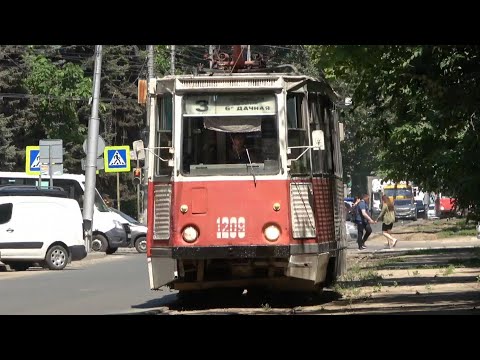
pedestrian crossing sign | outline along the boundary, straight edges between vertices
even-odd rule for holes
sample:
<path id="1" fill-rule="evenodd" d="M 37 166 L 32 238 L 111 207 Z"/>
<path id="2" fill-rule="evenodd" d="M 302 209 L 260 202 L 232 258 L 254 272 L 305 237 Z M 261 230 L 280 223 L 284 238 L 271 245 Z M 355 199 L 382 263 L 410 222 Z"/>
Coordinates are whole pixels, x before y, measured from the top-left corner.
<path id="1" fill-rule="evenodd" d="M 109 146 L 105 147 L 104 152 L 104 158 L 105 172 L 128 172 L 131 170 L 130 163 L 130 148 L 127 144 L 126 146 Z"/>
<path id="2" fill-rule="evenodd" d="M 27 146 L 26 149 L 26 155 L 25 172 L 30 175 L 39 175 L 40 173 L 40 147 L 38 146 Z"/>

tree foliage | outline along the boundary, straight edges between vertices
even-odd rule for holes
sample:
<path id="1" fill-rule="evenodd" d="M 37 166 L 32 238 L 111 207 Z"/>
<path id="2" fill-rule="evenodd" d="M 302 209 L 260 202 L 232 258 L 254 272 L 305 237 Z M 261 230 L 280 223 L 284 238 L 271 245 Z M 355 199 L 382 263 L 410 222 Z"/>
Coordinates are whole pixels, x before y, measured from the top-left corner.
<path id="1" fill-rule="evenodd" d="M 92 92 L 94 45 L 44 45 L 26 46 L 2 45 L 0 49 L 0 170 L 25 171 L 25 147 L 31 145 L 37 145 L 40 140 L 46 138 L 60 138 L 64 140 L 65 151 L 64 160 L 64 170 L 73 173 L 81 173 L 80 160 L 86 156 L 82 148 L 91 114 L 91 106 L 89 102 Z M 137 104 L 137 81 L 146 74 L 146 57 L 145 46 L 127 45 L 125 46 L 103 46 L 103 57 L 99 114 L 100 120 L 100 134 L 106 141 L 108 145 L 118 145 L 129 144 L 143 137 L 142 132 L 145 125 L 145 109 Z M 115 196 L 115 177 L 102 173 L 97 178 L 99 191 Z M 122 185 L 121 192 L 122 200 L 127 201 L 135 197 L 129 174 L 121 174 Z M 135 214 L 132 207 L 129 212 Z"/>
<path id="2" fill-rule="evenodd" d="M 87 131 L 87 127 L 79 122 L 77 114 L 77 100 L 83 101 L 91 95 L 92 81 L 90 78 L 84 77 L 83 70 L 77 65 L 70 63 L 66 63 L 61 67 L 54 66 L 53 62 L 42 55 L 28 56 L 26 62 L 30 69 L 28 75 L 25 79 L 25 85 L 30 94 L 42 96 L 32 102 L 33 108 L 36 114 L 38 124 L 47 138 L 56 139 L 63 139 L 65 143 L 76 142 L 81 142 Z"/>
<path id="3" fill-rule="evenodd" d="M 395 180 L 406 179 L 414 181 L 430 191 L 441 192 L 457 198 L 459 207 L 470 207 L 474 210 L 480 208 L 480 168 L 478 132 L 480 125 L 477 107 L 480 95 L 479 83 L 480 65 L 480 46 L 392 46 L 310 46 L 308 50 L 315 65 L 323 68 L 327 77 L 348 82 L 353 92 L 353 100 L 357 108 L 371 108 L 372 113 L 365 125 L 367 130 L 378 143 L 378 154 L 379 168 L 384 171 L 387 177 Z"/>

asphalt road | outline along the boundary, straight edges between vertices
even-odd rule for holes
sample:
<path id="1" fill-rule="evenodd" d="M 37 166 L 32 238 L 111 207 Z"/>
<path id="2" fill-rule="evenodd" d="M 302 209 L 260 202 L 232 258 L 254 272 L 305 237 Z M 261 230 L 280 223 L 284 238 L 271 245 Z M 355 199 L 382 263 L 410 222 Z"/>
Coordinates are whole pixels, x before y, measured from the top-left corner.
<path id="1" fill-rule="evenodd" d="M 24 272 L 0 272 L 0 315 L 61 314 L 84 315 L 116 314 L 142 312 L 147 313 L 152 309 L 171 305 L 176 303 L 176 292 L 167 289 L 159 291 L 151 291 L 149 288 L 146 255 L 133 252 L 125 252 L 100 258 L 95 258 L 70 264 L 63 271 L 31 270 Z M 386 249 L 385 244 L 385 239 L 381 236 L 367 241 L 367 249 L 363 252 L 394 251 L 402 251 L 415 248 L 480 247 L 480 240 L 473 237 L 460 240 L 447 239 L 441 240 L 399 241 L 395 249 Z M 348 242 L 349 252 L 357 252 L 356 242 L 352 240 Z M 376 224 L 373 231 L 379 233 L 381 224 Z"/>
<path id="2" fill-rule="evenodd" d="M 154 304 L 158 306 L 162 304 L 161 299 L 166 295 L 166 299 L 175 297 L 174 293 L 167 290 L 163 291 L 153 291 L 149 290 L 146 255 L 135 253 L 108 255 L 106 258 L 76 262 L 69 265 L 63 271 L 36 270 L 23 272 L 0 272 L 0 315 L 40 314 L 67 314 L 78 315 L 89 314 L 93 315 L 127 313 L 144 310 Z"/>

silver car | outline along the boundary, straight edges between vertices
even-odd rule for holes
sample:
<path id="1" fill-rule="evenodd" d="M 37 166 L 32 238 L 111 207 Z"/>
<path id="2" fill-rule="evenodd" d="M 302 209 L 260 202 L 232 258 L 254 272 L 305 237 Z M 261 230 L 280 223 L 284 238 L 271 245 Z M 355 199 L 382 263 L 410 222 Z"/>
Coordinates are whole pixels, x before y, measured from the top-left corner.
<path id="1" fill-rule="evenodd" d="M 394 204 L 396 219 L 411 219 L 415 221 L 417 220 L 417 210 L 416 205 L 413 200 L 414 199 L 399 199 L 401 200 L 396 200 L 395 199 Z"/>
<path id="2" fill-rule="evenodd" d="M 134 246 L 139 253 L 146 253 L 146 243 L 147 227 L 135 219 L 124 213 L 114 208 L 108 208 L 112 211 L 118 214 L 128 221 L 131 231 L 131 239 L 130 246 L 132 247 Z"/>

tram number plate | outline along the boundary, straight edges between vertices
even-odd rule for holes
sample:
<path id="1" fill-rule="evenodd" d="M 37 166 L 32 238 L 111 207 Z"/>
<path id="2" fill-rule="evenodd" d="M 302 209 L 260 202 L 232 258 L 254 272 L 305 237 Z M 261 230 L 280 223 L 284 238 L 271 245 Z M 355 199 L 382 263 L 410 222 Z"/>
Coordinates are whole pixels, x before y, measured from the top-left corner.
<path id="1" fill-rule="evenodd" d="M 217 225 L 217 238 L 228 239 L 233 239 L 238 238 L 242 239 L 245 237 L 246 227 L 245 217 L 218 217 L 216 221 Z"/>

